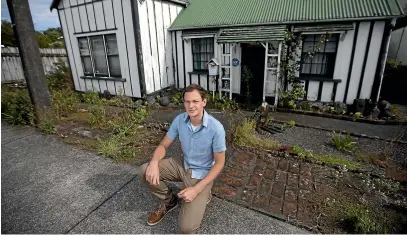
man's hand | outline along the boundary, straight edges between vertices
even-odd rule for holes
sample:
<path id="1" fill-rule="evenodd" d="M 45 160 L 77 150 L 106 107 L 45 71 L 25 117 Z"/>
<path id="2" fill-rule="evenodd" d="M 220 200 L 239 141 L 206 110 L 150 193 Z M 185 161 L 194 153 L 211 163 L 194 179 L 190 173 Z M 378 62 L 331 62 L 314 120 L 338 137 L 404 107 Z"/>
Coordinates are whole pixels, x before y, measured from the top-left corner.
<path id="1" fill-rule="evenodd" d="M 197 189 L 193 187 L 189 187 L 184 189 L 177 194 L 178 197 L 183 199 L 186 203 L 192 202 L 196 197 L 198 194 L 199 193 Z"/>
<path id="2" fill-rule="evenodd" d="M 159 185 L 159 170 L 158 163 L 152 162 L 151 161 L 146 170 L 146 178 L 147 182 L 148 182 L 152 185 Z"/>

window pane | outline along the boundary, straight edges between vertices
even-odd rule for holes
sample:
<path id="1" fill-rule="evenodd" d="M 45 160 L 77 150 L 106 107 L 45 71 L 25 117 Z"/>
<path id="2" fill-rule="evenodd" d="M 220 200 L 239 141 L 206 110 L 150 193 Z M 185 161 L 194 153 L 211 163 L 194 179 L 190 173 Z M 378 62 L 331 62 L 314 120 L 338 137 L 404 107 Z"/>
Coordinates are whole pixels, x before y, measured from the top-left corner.
<path id="1" fill-rule="evenodd" d="M 327 42 L 326 45 L 325 52 L 336 52 L 337 42 Z"/>
<path id="2" fill-rule="evenodd" d="M 313 51 L 314 43 L 312 42 L 304 42 L 303 45 L 303 51 L 306 52 L 311 52 Z"/>
<path id="3" fill-rule="evenodd" d="M 121 77 L 121 70 L 120 65 L 119 56 L 110 56 L 108 57 L 110 72 L 110 76 L 113 77 Z"/>
<path id="4" fill-rule="evenodd" d="M 79 38 L 78 40 L 79 44 L 80 54 L 82 56 L 88 56 L 90 55 L 89 50 L 87 38 Z"/>
<path id="5" fill-rule="evenodd" d="M 92 47 L 92 52 L 94 60 L 95 70 L 95 74 L 97 75 L 104 76 L 108 76 L 107 63 L 106 64 L 105 50 L 103 40 L 103 36 L 94 36 L 90 38 L 90 39 Z"/>
<path id="6" fill-rule="evenodd" d="M 311 73 L 310 72 L 311 67 L 310 64 L 303 64 L 302 67 L 302 73 L 307 74 Z"/>
<path id="7" fill-rule="evenodd" d="M 118 55 L 118 49 L 116 37 L 115 35 L 106 35 L 105 37 L 105 41 L 107 45 L 107 54 L 110 55 Z"/>
<path id="8" fill-rule="evenodd" d="M 92 67 L 91 58 L 88 56 L 84 56 L 80 59 L 82 59 L 83 68 L 84 70 L 84 74 L 87 76 L 93 76 L 93 71 Z"/>

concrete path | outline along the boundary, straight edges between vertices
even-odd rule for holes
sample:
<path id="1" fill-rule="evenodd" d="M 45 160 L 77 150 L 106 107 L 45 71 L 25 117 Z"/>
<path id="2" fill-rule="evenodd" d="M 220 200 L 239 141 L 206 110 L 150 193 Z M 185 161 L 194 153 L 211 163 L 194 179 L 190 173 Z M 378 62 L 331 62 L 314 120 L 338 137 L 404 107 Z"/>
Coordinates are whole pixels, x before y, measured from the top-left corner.
<path id="1" fill-rule="evenodd" d="M 125 164 L 118 164 L 92 153 L 76 149 L 59 141 L 56 136 L 44 136 L 32 127 L 16 127 L 2 124 L 1 136 L 2 152 L 1 160 L 2 194 L 2 233 L 174 233 L 178 233 L 176 222 L 178 210 L 174 211 L 159 224 L 153 227 L 146 226 L 146 218 L 156 205 L 157 201 L 148 194 L 144 186 L 140 185 L 136 175 L 137 166 Z M 306 231 L 251 210 L 233 204 L 214 197 L 207 210 L 206 216 L 203 222 L 201 233 L 306 233 Z"/>

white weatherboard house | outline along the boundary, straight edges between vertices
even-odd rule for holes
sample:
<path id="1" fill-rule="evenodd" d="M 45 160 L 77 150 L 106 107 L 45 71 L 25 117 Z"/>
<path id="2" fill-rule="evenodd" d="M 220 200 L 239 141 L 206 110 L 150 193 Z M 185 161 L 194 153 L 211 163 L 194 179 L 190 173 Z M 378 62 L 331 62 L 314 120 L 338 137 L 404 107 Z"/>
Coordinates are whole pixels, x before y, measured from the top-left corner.
<path id="1" fill-rule="evenodd" d="M 278 90 L 284 87 L 284 81 L 278 81 L 277 77 L 279 69 L 278 63 L 281 59 L 284 36 L 287 31 L 301 34 L 303 39 L 298 50 L 299 54 L 307 53 L 319 40 L 321 36 L 329 33 L 331 37 L 312 58 L 302 63 L 298 76 L 304 83 L 306 94 L 305 99 L 313 101 L 317 100 L 325 102 L 336 101 L 351 103 L 357 98 L 378 100 L 392 27 L 403 12 L 398 0 L 188 0 L 140 0 L 54 0 L 50 9 L 57 8 L 64 34 L 76 89 L 80 91 L 91 90 L 102 92 L 106 90 L 113 94 L 117 94 L 119 89 L 123 89 L 125 96 L 142 97 L 172 85 L 182 89 L 192 83 L 197 83 L 209 90 L 214 90 L 218 87 L 229 94 L 243 94 L 244 86 L 241 79 L 242 67 L 247 66 L 253 74 L 251 93 L 255 101 L 262 101 L 274 97 Z M 213 84 L 208 73 L 208 63 L 214 57 L 220 64 L 219 84 Z"/>

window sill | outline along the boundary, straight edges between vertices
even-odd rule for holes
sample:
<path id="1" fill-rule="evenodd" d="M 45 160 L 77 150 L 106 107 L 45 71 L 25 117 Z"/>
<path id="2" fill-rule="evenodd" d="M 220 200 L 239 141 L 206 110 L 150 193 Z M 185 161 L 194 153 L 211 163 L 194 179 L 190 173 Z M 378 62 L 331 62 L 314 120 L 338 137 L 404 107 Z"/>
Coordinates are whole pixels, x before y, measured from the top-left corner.
<path id="1" fill-rule="evenodd" d="M 193 72 L 188 72 L 188 74 L 196 74 L 203 75 L 207 75 L 210 73 L 207 71 L 191 71 Z"/>
<path id="2" fill-rule="evenodd" d="M 79 78 L 86 79 L 98 80 L 102 80 L 115 81 L 126 82 L 126 79 L 124 78 L 108 77 L 102 77 L 86 76 L 82 76 Z"/>
<path id="3" fill-rule="evenodd" d="M 300 75 L 299 80 L 310 81 L 319 81 L 328 82 L 339 83 L 343 80 L 339 79 L 336 79 L 324 77 L 310 76 L 301 76 Z"/>

